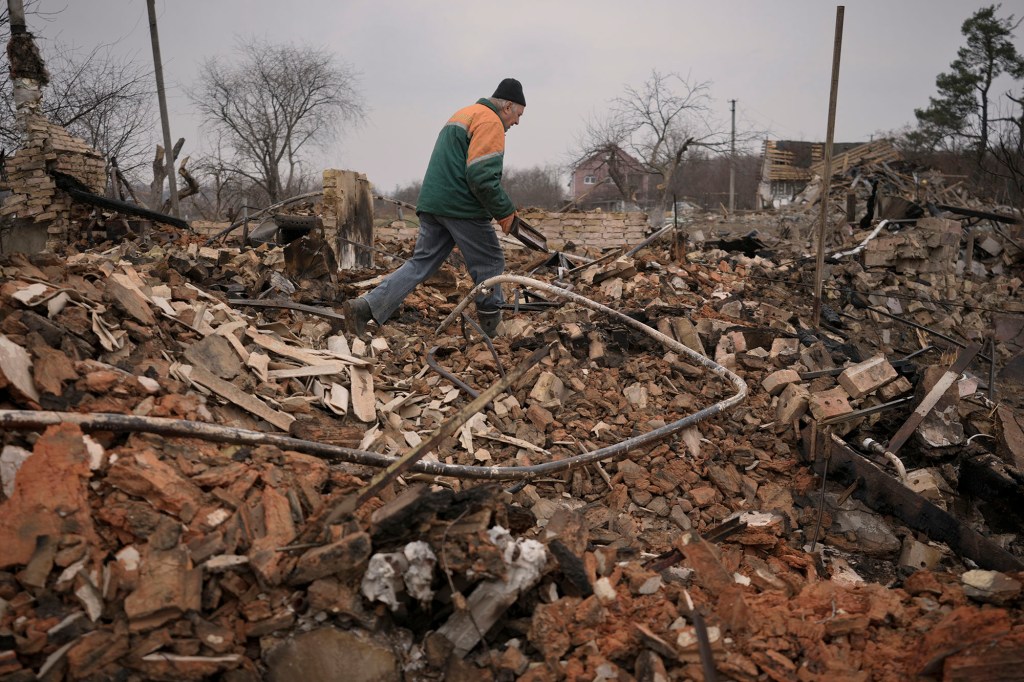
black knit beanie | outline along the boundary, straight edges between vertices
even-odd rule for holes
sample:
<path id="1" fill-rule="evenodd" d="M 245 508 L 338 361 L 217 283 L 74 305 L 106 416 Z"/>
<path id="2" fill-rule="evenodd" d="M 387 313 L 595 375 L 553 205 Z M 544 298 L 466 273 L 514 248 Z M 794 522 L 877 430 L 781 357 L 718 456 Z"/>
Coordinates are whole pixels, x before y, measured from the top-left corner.
<path id="1" fill-rule="evenodd" d="M 491 97 L 507 100 L 521 105 L 525 107 L 526 104 L 521 83 L 517 80 L 513 78 L 504 78 L 499 85 Z"/>

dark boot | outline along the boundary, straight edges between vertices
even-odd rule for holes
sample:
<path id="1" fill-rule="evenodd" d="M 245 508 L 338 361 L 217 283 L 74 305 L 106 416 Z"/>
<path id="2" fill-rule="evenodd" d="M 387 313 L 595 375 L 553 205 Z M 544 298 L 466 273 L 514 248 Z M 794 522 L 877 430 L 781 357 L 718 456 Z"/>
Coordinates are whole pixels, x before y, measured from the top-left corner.
<path id="1" fill-rule="evenodd" d="M 496 335 L 498 326 L 501 322 L 502 316 L 501 310 L 498 309 L 494 310 L 477 310 L 478 322 L 482 330 L 488 337 L 492 338 Z"/>
<path id="2" fill-rule="evenodd" d="M 367 323 L 373 319 L 372 313 L 368 303 L 361 297 L 345 301 L 342 307 L 345 319 L 345 329 L 348 334 L 360 337 L 365 336 Z"/>

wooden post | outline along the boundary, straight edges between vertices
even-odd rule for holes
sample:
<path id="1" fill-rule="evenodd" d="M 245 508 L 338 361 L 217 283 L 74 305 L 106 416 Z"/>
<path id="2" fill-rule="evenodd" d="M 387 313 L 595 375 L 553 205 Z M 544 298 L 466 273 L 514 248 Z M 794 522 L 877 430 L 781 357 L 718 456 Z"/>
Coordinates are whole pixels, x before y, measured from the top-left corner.
<path id="1" fill-rule="evenodd" d="M 333 223 L 335 234 L 326 236 L 328 243 L 334 242 L 338 258 L 339 269 L 364 268 L 373 267 L 374 216 L 373 209 L 373 199 L 369 183 L 365 175 L 354 171 L 329 169 L 324 171 L 324 188 L 325 228 L 330 229 Z"/>
<path id="2" fill-rule="evenodd" d="M 824 153 L 824 162 L 820 200 L 821 208 L 817 242 L 817 257 L 815 283 L 815 297 L 813 311 L 813 326 L 817 329 L 820 323 L 824 269 L 824 253 L 827 230 L 830 187 L 832 167 L 832 152 L 842 38 L 843 28 L 844 6 L 837 6 L 831 83 L 826 141 Z"/>
<path id="3" fill-rule="evenodd" d="M 848 192 L 846 199 L 846 206 L 847 222 L 853 224 L 856 220 L 856 194 L 853 192 Z"/>
<path id="4" fill-rule="evenodd" d="M 174 155 L 171 138 L 168 112 L 164 85 L 156 18 L 155 0 L 148 0 L 147 4 L 154 64 L 154 71 L 156 82 L 159 108 L 160 112 L 165 153 L 166 177 L 168 183 L 170 196 L 171 216 L 180 217 L 179 206 L 174 167 Z M 155 210 L 160 210 L 160 201 L 151 208 Z"/>

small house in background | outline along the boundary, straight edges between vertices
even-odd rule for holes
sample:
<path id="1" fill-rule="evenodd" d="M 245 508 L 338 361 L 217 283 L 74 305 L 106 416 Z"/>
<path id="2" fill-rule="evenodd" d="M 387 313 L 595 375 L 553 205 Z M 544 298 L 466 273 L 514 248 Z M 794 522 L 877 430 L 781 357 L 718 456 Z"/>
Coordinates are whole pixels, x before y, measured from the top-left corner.
<path id="1" fill-rule="evenodd" d="M 756 206 L 761 209 L 784 206 L 789 204 L 798 194 L 804 190 L 815 174 L 815 166 L 820 166 L 824 159 L 824 143 L 786 140 L 765 140 L 763 147 L 761 179 L 758 188 Z M 859 142 L 853 143 L 833 143 L 833 159 L 840 155 L 864 144 Z"/>
<path id="2" fill-rule="evenodd" d="M 614 146 L 596 153 L 573 169 L 570 184 L 571 194 L 576 208 L 580 210 L 590 210 L 598 208 L 609 211 L 644 210 L 657 199 L 657 185 L 662 176 L 647 172 L 640 161 L 620 147 Z M 625 197 L 619 186 L 626 188 Z M 612 178 L 619 178 L 618 185 Z"/>

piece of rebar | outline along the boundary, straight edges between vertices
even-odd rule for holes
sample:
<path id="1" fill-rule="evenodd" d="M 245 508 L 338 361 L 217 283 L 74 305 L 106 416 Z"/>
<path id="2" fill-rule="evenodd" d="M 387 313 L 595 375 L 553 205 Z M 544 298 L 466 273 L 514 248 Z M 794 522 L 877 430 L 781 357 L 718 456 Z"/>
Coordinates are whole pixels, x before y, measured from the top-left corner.
<path id="1" fill-rule="evenodd" d="M 575 267 L 566 271 L 563 275 L 563 277 L 568 277 L 584 270 L 592 266 L 597 265 L 606 261 L 612 260 L 622 254 L 622 249 L 618 248 L 609 252 L 594 260 Z"/>
<path id="2" fill-rule="evenodd" d="M 677 228 L 676 224 L 672 224 L 662 228 L 627 251 L 624 255 L 624 257 L 631 257 L 641 250 L 659 239 L 665 234 Z"/>
<path id="3" fill-rule="evenodd" d="M 996 361 L 997 356 L 996 354 L 995 337 L 993 333 L 993 336 L 990 340 L 989 352 L 990 356 L 989 365 L 988 398 L 991 402 L 993 400 L 995 385 Z"/>
<path id="4" fill-rule="evenodd" d="M 884 316 L 911 327 L 925 332 L 947 341 L 960 348 L 966 348 L 970 344 L 960 341 L 931 328 L 927 327 L 873 306 L 867 306 L 865 309 Z M 860 318 L 841 312 L 840 311 L 839 316 L 863 322 Z M 978 356 L 985 360 L 991 359 L 983 353 Z M 913 355 L 907 357 L 912 357 Z"/>
<path id="5" fill-rule="evenodd" d="M 847 413 L 836 415 L 818 422 L 819 426 L 826 426 L 841 423 L 880 412 L 895 408 L 913 400 L 913 396 L 906 396 L 889 402 L 869 407 L 863 408 Z"/>
<path id="6" fill-rule="evenodd" d="M 501 362 L 500 357 L 491 340 L 488 334 L 485 333 L 479 323 L 466 313 L 463 313 L 463 318 L 464 323 L 469 323 L 481 336 L 485 344 L 491 353 L 495 361 L 496 367 L 501 377 L 504 378 L 506 373 Z"/>
<path id="7" fill-rule="evenodd" d="M 427 365 L 433 370 L 443 377 L 447 379 L 457 387 L 466 393 L 472 398 L 476 398 L 480 392 L 467 384 L 455 375 L 440 365 L 437 361 L 435 354 L 439 350 L 440 346 L 434 346 L 428 352 L 426 358 Z"/>
<path id="8" fill-rule="evenodd" d="M 233 306 L 266 308 L 287 309 L 306 313 L 326 318 L 338 323 L 344 322 L 344 315 L 340 314 L 329 308 L 317 306 L 312 306 L 288 301 L 245 299 L 228 299 L 228 303 Z"/>
<path id="9" fill-rule="evenodd" d="M 707 628 L 703 616 L 695 606 L 687 590 L 683 590 L 688 608 L 687 614 L 693 623 L 698 642 L 698 647 L 703 674 L 705 682 L 717 682 L 717 673 L 714 661 L 714 657 Z"/>

